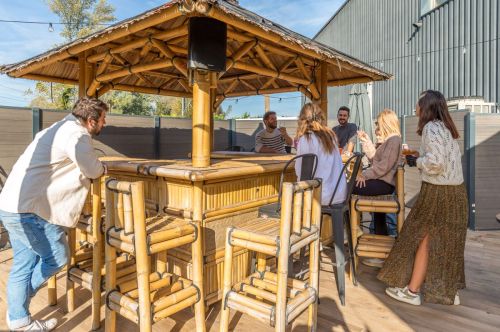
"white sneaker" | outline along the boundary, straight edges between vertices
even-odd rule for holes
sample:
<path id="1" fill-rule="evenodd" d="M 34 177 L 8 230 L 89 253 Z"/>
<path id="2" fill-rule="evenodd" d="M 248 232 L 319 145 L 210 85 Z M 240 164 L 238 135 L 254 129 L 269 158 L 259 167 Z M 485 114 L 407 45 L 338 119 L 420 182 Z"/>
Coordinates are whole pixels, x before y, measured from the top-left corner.
<path id="1" fill-rule="evenodd" d="M 403 288 L 395 287 L 388 287 L 385 291 L 387 295 L 399 301 L 413 305 L 421 305 L 421 298 L 420 294 L 416 294 L 412 292 L 408 289 L 408 286 L 407 286 Z"/>
<path id="2" fill-rule="evenodd" d="M 453 305 L 460 305 L 460 300 L 458 292 L 457 292 L 455 296 Z"/>
<path id="3" fill-rule="evenodd" d="M 378 258 L 366 258 L 361 261 L 362 263 L 363 264 L 367 266 L 379 268 L 382 268 L 385 261 L 385 260 Z"/>
<path id="4" fill-rule="evenodd" d="M 30 324 L 20 328 L 12 330 L 10 331 L 39 331 L 43 332 L 50 331 L 54 330 L 57 325 L 58 322 L 56 318 L 50 318 L 52 319 L 44 320 L 33 320 Z"/>

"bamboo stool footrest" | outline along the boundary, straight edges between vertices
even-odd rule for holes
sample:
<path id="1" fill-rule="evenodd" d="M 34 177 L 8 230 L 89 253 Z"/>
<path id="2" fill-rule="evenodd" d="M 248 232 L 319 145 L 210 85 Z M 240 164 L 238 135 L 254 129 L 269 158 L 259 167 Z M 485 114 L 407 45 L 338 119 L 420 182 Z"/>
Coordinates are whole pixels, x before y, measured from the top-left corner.
<path id="1" fill-rule="evenodd" d="M 395 241 L 393 237 L 381 235 L 370 235 L 366 234 L 359 237 L 357 246 L 356 247 L 356 254 L 361 257 L 382 258 L 386 258 L 392 249 Z"/>
<path id="2" fill-rule="evenodd" d="M 147 239 L 149 254 L 152 254 L 194 242 L 198 236 L 197 232 L 197 228 L 195 224 L 173 216 L 162 215 L 146 219 L 146 225 Z M 134 243 L 135 239 L 133 232 L 127 233 L 124 229 L 112 228 L 107 232 L 107 240 L 109 244 L 119 249 L 134 255 L 135 251 Z"/>
<path id="3" fill-rule="evenodd" d="M 150 274 L 150 291 L 151 289 L 150 299 L 152 303 L 153 321 L 156 322 L 196 303 L 200 300 L 201 295 L 199 289 L 189 280 L 173 275 L 166 273 L 161 276 L 157 273 Z M 128 291 L 124 294 L 119 290 L 110 292 L 108 296 L 108 307 L 112 310 L 116 311 L 135 322 L 138 321 L 138 315 L 139 309 L 137 283 L 135 282 L 136 289 Z M 175 278 L 176 282 L 172 282 Z"/>
<path id="4" fill-rule="evenodd" d="M 89 260 L 90 264 L 86 264 L 83 266 L 77 265 L 69 268 L 67 277 L 72 281 L 76 283 L 89 290 L 92 290 L 92 278 L 93 280 L 92 262 L 93 261 Z M 120 278 L 128 276 L 136 273 L 135 261 L 131 260 L 125 260 L 124 262 L 122 258 L 117 264 L 117 277 Z M 102 267 L 100 273 L 101 271 L 101 276 L 105 276 L 105 267 Z M 101 286 L 104 291 L 104 277 L 101 280 L 102 285 Z"/>
<path id="5" fill-rule="evenodd" d="M 398 213 L 400 209 L 400 205 L 397 199 L 397 196 L 391 195 L 365 196 L 354 195 L 353 194 L 352 199 L 355 203 L 355 207 L 357 211 L 364 212 L 371 212 L 394 213 Z"/>
<path id="6" fill-rule="evenodd" d="M 267 272 L 264 274 L 256 273 L 241 282 L 236 284 L 228 294 L 225 305 L 230 308 L 243 312 L 274 325 L 277 288 L 276 279 L 276 274 Z M 317 295 L 314 289 L 299 280 L 288 278 L 287 298 L 289 299 L 286 310 L 287 312 L 287 324 L 295 318 L 306 308 L 317 299 Z M 292 286 L 300 286 L 298 289 Z"/>

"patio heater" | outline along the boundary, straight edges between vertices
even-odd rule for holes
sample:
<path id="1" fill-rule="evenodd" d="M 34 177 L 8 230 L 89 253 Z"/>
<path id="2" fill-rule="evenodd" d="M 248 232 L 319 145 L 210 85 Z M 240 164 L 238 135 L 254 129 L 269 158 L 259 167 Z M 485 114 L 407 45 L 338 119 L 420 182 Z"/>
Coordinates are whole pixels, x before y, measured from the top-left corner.
<path id="1" fill-rule="evenodd" d="M 192 163 L 193 167 L 208 167 L 210 164 L 210 155 L 212 147 L 213 137 L 213 109 L 216 97 L 217 87 L 217 73 L 225 71 L 226 67 L 226 55 L 227 27 L 226 23 L 207 17 L 191 17 L 189 23 L 188 54 L 189 82 L 193 87 L 192 142 Z"/>

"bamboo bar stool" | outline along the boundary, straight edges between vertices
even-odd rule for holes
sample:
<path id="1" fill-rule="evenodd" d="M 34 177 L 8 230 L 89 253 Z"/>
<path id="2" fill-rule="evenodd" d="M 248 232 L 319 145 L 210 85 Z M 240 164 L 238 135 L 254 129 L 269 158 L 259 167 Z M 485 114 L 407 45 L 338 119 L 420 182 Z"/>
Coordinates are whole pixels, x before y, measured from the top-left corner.
<path id="1" fill-rule="evenodd" d="M 281 220 L 272 218 L 259 218 L 247 221 L 239 228 L 231 227 L 227 229 L 224 268 L 224 282 L 220 331 L 228 331 L 230 309 L 242 312 L 267 322 L 277 331 L 284 332 L 289 324 L 306 309 L 309 308 L 308 331 L 316 331 L 317 308 L 319 276 L 319 253 L 321 206 L 321 181 L 316 179 L 307 181 L 283 184 L 283 194 L 281 214 Z M 265 255 L 278 257 L 277 273 L 262 270 L 255 272 L 241 282 L 233 285 L 232 278 L 232 264 L 234 247 L 240 247 L 261 253 Z M 289 256 L 308 246 L 309 248 L 309 283 L 288 277 Z"/>
<path id="2" fill-rule="evenodd" d="M 363 234 L 358 239 L 357 230 L 360 224 L 363 212 L 374 212 L 393 213 L 397 214 L 397 228 L 399 233 L 404 223 L 405 213 L 404 190 L 404 166 L 400 165 L 397 170 L 396 177 L 396 190 L 394 195 L 366 196 L 352 195 L 351 200 L 350 219 L 352 234 L 352 242 L 355 249 L 355 255 L 354 262 L 356 270 L 358 263 L 358 257 L 373 258 L 378 258 L 385 259 L 389 255 L 395 240 L 392 236 L 369 234 Z"/>
<path id="3" fill-rule="evenodd" d="M 202 271 L 202 255 L 197 251 L 202 243 L 198 224 L 163 214 L 148 219 L 145 212 L 144 181 L 128 182 L 109 179 L 106 182 L 106 242 L 105 246 L 106 272 L 106 308 L 105 331 L 114 332 L 116 328 L 116 313 L 138 324 L 141 332 L 152 331 L 152 324 L 181 310 L 203 301 L 201 278 L 194 281 L 166 272 L 166 264 L 157 264 L 155 254 L 160 254 L 165 258 L 167 250 L 181 246 L 191 244 L 194 265 L 198 265 L 199 270 Z M 135 257 L 135 267 L 137 272 L 131 276 L 120 277 L 117 267 L 116 251 L 122 251 Z M 205 313 L 202 306 L 195 305 L 196 331 L 205 332 Z M 118 203 L 123 201 L 123 208 Z"/>
<path id="4" fill-rule="evenodd" d="M 92 292 L 92 330 L 96 330 L 100 328 L 100 321 L 101 295 L 104 288 L 104 283 L 101 276 L 105 275 L 104 258 L 104 252 L 103 219 L 101 197 L 101 186 L 102 180 L 99 178 L 92 181 L 91 188 L 89 195 L 83 209 L 81 217 L 75 229 L 70 230 L 68 236 L 69 250 L 69 262 L 67 270 L 67 308 L 69 313 L 75 310 L 74 299 L 74 289 L 75 283 Z M 135 263 L 132 256 L 123 253 L 117 260 L 118 268 L 117 276 L 122 277 L 135 273 Z"/>

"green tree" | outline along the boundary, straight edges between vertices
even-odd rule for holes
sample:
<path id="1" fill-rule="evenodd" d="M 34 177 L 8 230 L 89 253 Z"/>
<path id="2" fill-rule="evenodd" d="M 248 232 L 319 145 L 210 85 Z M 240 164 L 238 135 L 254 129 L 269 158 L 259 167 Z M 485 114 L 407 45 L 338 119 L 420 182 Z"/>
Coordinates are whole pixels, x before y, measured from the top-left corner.
<path id="1" fill-rule="evenodd" d="M 245 119 L 250 118 L 251 116 L 249 112 L 244 112 L 240 117 L 240 118 Z"/>
<path id="2" fill-rule="evenodd" d="M 115 20 L 114 11 L 114 7 L 106 2 L 106 0 L 45 0 L 52 12 L 58 15 L 62 22 L 66 23 L 61 33 L 66 42 L 74 40 L 88 35 L 102 28 L 106 24 Z"/>
<path id="3" fill-rule="evenodd" d="M 104 0 L 45 0 L 49 7 L 65 24 L 61 34 L 65 42 L 70 42 L 77 38 L 83 37 L 100 29 L 105 24 L 113 21 L 116 19 L 113 14 L 114 8 Z M 25 95 L 32 96 L 30 107 L 36 107 L 58 109 L 70 109 L 72 104 L 76 101 L 78 92 L 77 88 L 71 85 L 53 83 L 37 82 L 34 90 L 27 90 Z"/>
<path id="4" fill-rule="evenodd" d="M 25 95 L 33 97 L 30 103 L 30 107 L 35 107 L 57 109 L 70 109 L 76 99 L 77 89 L 76 87 L 71 85 L 41 82 L 37 82 L 35 85 L 35 91 L 28 89 L 25 93 Z"/>

